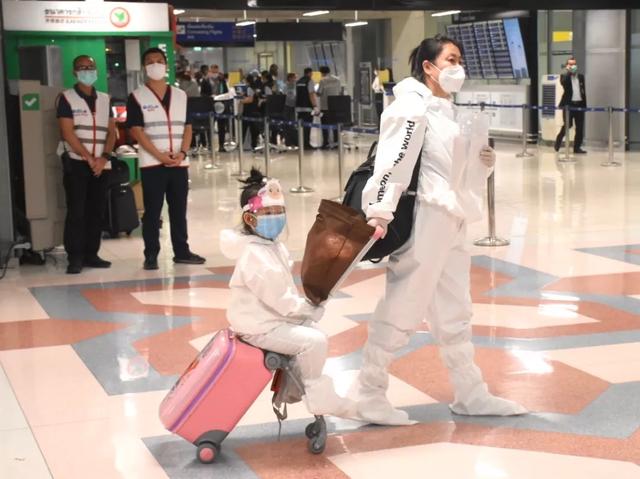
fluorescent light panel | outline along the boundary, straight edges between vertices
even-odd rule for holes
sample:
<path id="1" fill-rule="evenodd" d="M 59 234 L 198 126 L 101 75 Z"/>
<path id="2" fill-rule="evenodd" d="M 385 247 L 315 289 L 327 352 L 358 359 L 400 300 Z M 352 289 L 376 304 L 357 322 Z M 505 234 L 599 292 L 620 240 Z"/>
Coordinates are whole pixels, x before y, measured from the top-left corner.
<path id="1" fill-rule="evenodd" d="M 453 15 L 461 13 L 461 11 L 459 10 L 449 10 L 451 11 L 446 11 L 434 13 L 432 13 L 432 17 L 436 17 Z"/>
<path id="2" fill-rule="evenodd" d="M 348 23 L 347 23 L 343 26 L 348 27 L 354 27 L 367 25 L 369 23 L 366 21 L 356 21 Z"/>
<path id="3" fill-rule="evenodd" d="M 174 15 L 178 15 L 182 14 L 186 12 L 186 10 L 182 9 L 174 9 L 173 11 Z"/>
<path id="4" fill-rule="evenodd" d="M 246 26 L 254 25 L 256 22 L 253 20 L 242 20 L 244 21 L 237 22 L 235 25 L 239 27 Z"/>
<path id="5" fill-rule="evenodd" d="M 328 14 L 331 12 L 327 10 L 318 10 L 316 11 L 312 11 L 303 13 L 303 16 L 310 17 L 318 16 Z"/>

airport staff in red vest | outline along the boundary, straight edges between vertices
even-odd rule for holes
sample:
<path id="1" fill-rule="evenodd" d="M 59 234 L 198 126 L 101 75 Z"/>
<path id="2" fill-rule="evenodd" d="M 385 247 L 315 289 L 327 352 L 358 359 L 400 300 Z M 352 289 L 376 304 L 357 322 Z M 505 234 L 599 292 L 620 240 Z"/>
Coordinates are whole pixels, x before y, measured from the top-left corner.
<path id="1" fill-rule="evenodd" d="M 166 81 L 167 61 L 165 53 L 157 48 L 150 48 L 141 56 L 148 82 L 130 94 L 127 105 L 127 125 L 134 140 L 138 143 L 144 206 L 145 210 L 142 222 L 143 226 L 144 252 L 144 270 L 158 270 L 158 255 L 160 251 L 159 231 L 162 208 L 166 197 L 169 210 L 171 237 L 175 263 L 192 264 L 203 264 L 206 259 L 191 252 L 188 245 L 187 222 L 188 173 L 189 161 L 187 152 L 190 146 L 192 137 L 192 128 L 188 121 L 187 108 L 187 97 L 184 91 L 168 85 Z"/>
<path id="2" fill-rule="evenodd" d="M 107 175 L 103 172 L 110 169 L 109 154 L 113 149 L 116 138 L 116 128 L 111 108 L 109 95 L 97 91 L 93 86 L 99 76 L 94 59 L 86 55 L 82 55 L 75 58 L 73 62 L 74 75 L 78 80 L 74 87 L 65 91 L 59 96 L 57 104 L 57 116 L 62 138 L 58 152 L 63 161 L 63 180 L 66 198 L 67 211 L 64 232 L 64 244 L 68 259 L 67 274 L 79 274 L 83 267 L 102 268 L 109 268 L 111 263 L 102 259 L 97 255 L 100 247 L 102 221 L 106 206 L 108 182 Z"/>

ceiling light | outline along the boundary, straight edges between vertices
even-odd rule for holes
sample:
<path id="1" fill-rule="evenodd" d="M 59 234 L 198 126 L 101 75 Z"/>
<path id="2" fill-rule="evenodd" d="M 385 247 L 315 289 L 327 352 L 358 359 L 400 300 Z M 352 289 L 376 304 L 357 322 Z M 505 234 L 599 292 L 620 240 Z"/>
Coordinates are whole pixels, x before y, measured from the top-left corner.
<path id="1" fill-rule="evenodd" d="M 451 11 L 446 11 L 434 13 L 432 13 L 431 17 L 437 17 L 453 15 L 461 13 L 461 11 L 459 10 L 449 10 Z"/>
<path id="2" fill-rule="evenodd" d="M 303 16 L 310 17 L 318 16 L 328 14 L 331 12 L 327 10 L 318 10 L 316 11 L 307 12 L 303 13 Z"/>
<path id="3" fill-rule="evenodd" d="M 254 20 L 248 20 L 246 10 L 243 10 L 244 15 L 244 19 L 241 21 L 236 23 L 235 25 L 239 27 L 254 25 L 257 22 Z"/>
<path id="4" fill-rule="evenodd" d="M 347 23 L 343 26 L 348 27 L 354 27 L 367 25 L 369 23 L 366 21 L 359 21 L 358 18 L 358 10 L 354 11 L 354 21 L 349 23 Z"/>
<path id="5" fill-rule="evenodd" d="M 186 12 L 186 10 L 182 9 L 174 9 L 173 12 L 174 15 L 178 15 L 182 14 Z"/>

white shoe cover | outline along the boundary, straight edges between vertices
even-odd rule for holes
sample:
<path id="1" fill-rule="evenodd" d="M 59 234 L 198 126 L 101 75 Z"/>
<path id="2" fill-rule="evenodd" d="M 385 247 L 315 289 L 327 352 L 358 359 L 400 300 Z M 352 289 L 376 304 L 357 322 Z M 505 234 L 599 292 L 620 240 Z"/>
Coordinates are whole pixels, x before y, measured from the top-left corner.
<path id="1" fill-rule="evenodd" d="M 450 379 L 455 392 L 455 400 L 450 406 L 451 411 L 459 415 L 484 416 L 509 416 L 527 414 L 528 410 L 516 402 L 495 396 L 489 392 L 487 384 L 483 380 L 481 371 L 473 361 L 474 351 L 473 346 L 469 341 L 458 345 L 441 348 L 441 353 L 444 361 L 449 370 Z"/>
<path id="2" fill-rule="evenodd" d="M 476 397 L 474 401 L 466 404 L 459 402 L 455 402 L 449 406 L 450 410 L 454 413 L 459 415 L 478 416 L 513 416 L 527 414 L 529 411 L 521 405 L 513 401 L 495 396 L 488 392 L 481 397 Z"/>
<path id="3" fill-rule="evenodd" d="M 304 381 L 305 393 L 304 399 L 309 412 L 315 415 L 329 415 L 349 419 L 357 418 L 357 409 L 355 401 L 339 396 L 335 391 L 333 381 L 330 377 L 323 375 L 317 379 Z"/>
<path id="4" fill-rule="evenodd" d="M 382 425 L 399 426 L 412 425 L 418 422 L 410 420 L 407 412 L 393 407 L 382 391 L 380 394 L 361 396 L 357 403 L 358 418 L 369 423 Z"/>

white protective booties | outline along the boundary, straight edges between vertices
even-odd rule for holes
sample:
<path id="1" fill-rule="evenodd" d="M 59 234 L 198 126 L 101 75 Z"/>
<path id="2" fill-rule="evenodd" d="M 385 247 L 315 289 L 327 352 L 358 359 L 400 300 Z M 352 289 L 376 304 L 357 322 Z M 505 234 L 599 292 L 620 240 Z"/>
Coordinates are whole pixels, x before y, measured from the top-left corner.
<path id="1" fill-rule="evenodd" d="M 387 368 L 393 359 L 394 355 L 369 341 L 365 346 L 363 352 L 363 364 L 355 385 L 351 390 L 355 390 L 354 398 L 357 402 L 357 407 L 359 418 L 370 423 L 385 425 L 411 425 L 417 423 L 409 419 L 408 413 L 393 407 L 385 395 L 389 385 L 389 376 Z"/>
<path id="2" fill-rule="evenodd" d="M 457 345 L 441 347 L 441 355 L 445 364 L 448 368 L 450 377 L 455 393 L 454 401 L 449 407 L 454 414 L 477 416 L 487 415 L 496 416 L 509 416 L 527 414 L 528 410 L 516 402 L 492 395 L 482 377 L 481 371 L 473 361 L 474 349 L 472 342 L 466 342 Z"/>
<path id="3" fill-rule="evenodd" d="M 343 418 L 352 419 L 357 417 L 357 410 L 355 401 L 340 396 L 336 393 L 332 379 L 325 375 L 323 375 L 318 378 L 304 381 L 305 391 L 304 399 L 307 407 L 310 412 L 315 415 L 330 415 Z"/>

